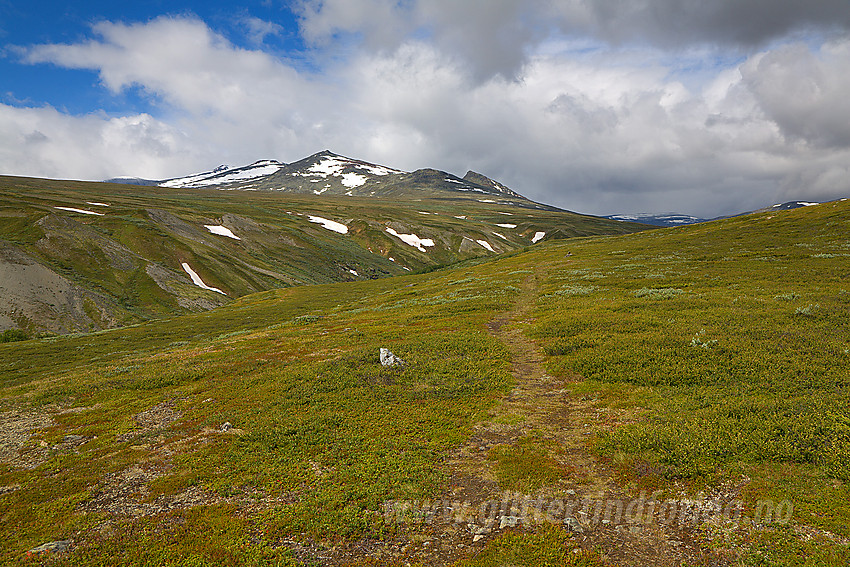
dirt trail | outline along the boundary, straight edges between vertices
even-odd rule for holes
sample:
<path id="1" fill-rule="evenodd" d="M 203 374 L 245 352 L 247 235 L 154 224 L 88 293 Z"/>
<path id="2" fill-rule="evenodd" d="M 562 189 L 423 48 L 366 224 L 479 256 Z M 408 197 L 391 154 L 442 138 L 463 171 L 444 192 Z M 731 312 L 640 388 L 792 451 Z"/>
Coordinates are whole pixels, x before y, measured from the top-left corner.
<path id="1" fill-rule="evenodd" d="M 504 529 L 532 530 L 543 521 L 556 521 L 570 531 L 583 548 L 596 550 L 610 563 L 625 566 L 700 564 L 709 560 L 695 542 L 689 526 L 630 523 L 612 513 L 610 522 L 604 521 L 609 503 L 623 502 L 624 507 L 636 500 L 615 483 L 611 469 L 590 454 L 587 443 L 601 430 L 612 427 L 631 417 L 622 410 L 612 410 L 592 398 L 572 396 L 567 388 L 569 381 L 546 374 L 541 348 L 524 333 L 533 313 L 547 271 L 542 268 L 524 281 L 519 297 L 512 309 L 488 323 L 489 332 L 506 346 L 511 355 L 514 389 L 491 410 L 490 420 L 477 425 L 475 434 L 450 457 L 452 492 L 445 497 L 450 501 L 468 502 L 477 514 L 474 521 L 467 524 L 477 547 Z M 498 446 L 510 446 L 532 435 L 536 441 L 555 448 L 549 456 L 561 464 L 566 474 L 555 486 L 544 486 L 531 495 L 509 494 L 500 488 L 495 475 L 491 449 Z M 558 500 L 575 507 L 563 512 L 557 505 Z"/>

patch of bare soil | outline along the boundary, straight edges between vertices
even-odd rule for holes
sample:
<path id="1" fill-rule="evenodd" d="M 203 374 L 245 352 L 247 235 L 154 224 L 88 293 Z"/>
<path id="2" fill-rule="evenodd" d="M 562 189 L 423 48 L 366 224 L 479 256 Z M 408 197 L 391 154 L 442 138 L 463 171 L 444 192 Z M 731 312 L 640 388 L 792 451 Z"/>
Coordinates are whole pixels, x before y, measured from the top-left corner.
<path id="1" fill-rule="evenodd" d="M 0 413 L 0 463 L 6 463 L 14 468 L 33 469 L 37 467 L 48 459 L 50 452 L 46 443 L 30 443 L 37 431 L 51 427 L 54 423 L 51 417 L 43 412 L 13 411 Z"/>
<path id="2" fill-rule="evenodd" d="M 180 419 L 184 413 L 176 409 L 176 399 L 166 400 L 147 410 L 141 412 L 133 416 L 135 421 L 139 428 L 135 430 L 116 436 L 119 442 L 129 441 L 144 434 L 163 429 Z"/>
<path id="3" fill-rule="evenodd" d="M 218 429 L 206 428 L 192 435 L 180 435 L 168 429 L 183 417 L 184 412 L 176 408 L 179 399 L 168 399 L 133 416 L 138 428 L 117 437 L 118 442 L 135 441 L 139 443 L 131 448 L 144 452 L 144 457 L 132 465 L 122 470 L 104 475 L 97 486 L 91 487 L 92 496 L 78 506 L 77 511 L 88 513 L 105 513 L 114 518 L 136 518 L 156 515 L 170 511 L 223 503 L 235 503 L 245 512 L 280 503 L 278 499 L 270 499 L 254 490 L 243 491 L 239 496 L 225 497 L 197 486 L 191 486 L 175 494 L 166 494 L 153 497 L 150 488 L 150 482 L 169 474 L 173 467 L 173 459 L 175 455 L 188 453 L 209 442 L 217 435 L 241 435 L 243 431 L 228 425 Z"/>

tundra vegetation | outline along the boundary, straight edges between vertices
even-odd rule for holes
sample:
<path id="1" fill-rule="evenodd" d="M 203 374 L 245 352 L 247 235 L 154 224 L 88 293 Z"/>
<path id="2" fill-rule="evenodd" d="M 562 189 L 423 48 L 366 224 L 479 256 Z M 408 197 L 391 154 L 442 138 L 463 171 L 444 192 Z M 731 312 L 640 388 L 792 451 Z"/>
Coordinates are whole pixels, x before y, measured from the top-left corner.
<path id="1" fill-rule="evenodd" d="M 151 565 L 309 565 L 309 551 L 410 536 L 411 527 L 383 521 L 383 502 L 440 498 L 451 490 L 452 455 L 483 423 L 505 428 L 522 426 L 527 416 L 497 411 L 502 399 L 522 394 L 511 366 L 516 349 L 488 325 L 522 303 L 524 317 L 503 322 L 534 345 L 565 403 L 585 404 L 598 416 L 625 416 L 592 424 L 581 449 L 588 460 L 605 466 L 612 482 L 627 496 L 653 490 L 672 498 L 715 490 L 731 491 L 750 510 L 762 499 L 793 502 L 793 518 L 786 524 L 700 525 L 690 534 L 706 554 L 705 565 L 848 565 L 850 533 L 850 268 L 843 255 L 850 247 L 850 202 L 839 202 L 779 213 L 762 214 L 673 229 L 545 242 L 510 254 L 474 259 L 445 269 L 376 280 L 294 287 L 247 295 L 217 309 L 100 332 L 0 344 L 0 417 L 4 422 L 0 474 L 0 563 L 39 564 L 25 552 L 49 540 L 73 539 L 72 551 L 51 558 L 55 565 Z M 561 447 L 536 425 L 524 437 L 480 452 L 500 489 L 558 497 L 584 486 Z M 559 526 L 541 525 L 494 534 L 465 551 L 457 565 L 600 565 L 607 561 L 604 544 L 582 550 L 579 539 Z M 407 362 L 403 367 L 383 368 L 378 361 L 378 347 L 387 347 Z M 404 564 L 406 557 L 372 557 L 361 564 Z"/>

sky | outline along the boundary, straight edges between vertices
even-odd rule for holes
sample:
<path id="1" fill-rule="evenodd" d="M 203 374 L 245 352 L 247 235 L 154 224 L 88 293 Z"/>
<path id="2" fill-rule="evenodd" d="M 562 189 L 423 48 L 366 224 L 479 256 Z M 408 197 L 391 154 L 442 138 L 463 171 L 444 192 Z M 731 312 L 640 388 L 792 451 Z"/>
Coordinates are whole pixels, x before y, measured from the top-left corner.
<path id="1" fill-rule="evenodd" d="M 438 168 L 461 176 L 470 169 L 494 178 L 531 199 L 588 214 L 681 212 L 709 218 L 792 200 L 822 201 L 850 196 L 850 2 L 843 0 L 433 0 L 86 1 L 0 0 L 0 174 L 92 180 L 123 176 L 163 179 L 266 159 L 293 162 L 323 149 L 399 169 Z"/>

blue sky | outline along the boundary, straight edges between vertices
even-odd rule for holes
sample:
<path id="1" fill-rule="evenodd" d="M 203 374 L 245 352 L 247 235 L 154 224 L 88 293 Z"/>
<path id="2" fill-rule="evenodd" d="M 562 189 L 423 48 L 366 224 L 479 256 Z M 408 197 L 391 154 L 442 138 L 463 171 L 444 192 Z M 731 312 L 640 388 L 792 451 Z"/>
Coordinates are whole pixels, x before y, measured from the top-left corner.
<path id="1" fill-rule="evenodd" d="M 0 45 L 4 46 L 4 56 L 0 58 L 0 72 L 3 102 L 14 104 L 40 105 L 49 104 L 75 114 L 87 113 L 95 109 L 118 113 L 133 112 L 157 112 L 149 97 L 141 96 L 137 89 L 128 89 L 119 96 L 110 95 L 99 88 L 97 71 L 91 70 L 73 70 L 50 65 L 21 65 L 14 48 L 36 44 L 71 43 L 90 40 L 93 24 L 103 21 L 144 22 L 162 16 L 189 16 L 201 19 L 236 45 L 246 48 L 256 48 L 248 21 L 252 19 L 276 23 L 284 32 L 266 35 L 263 39 L 263 50 L 291 56 L 303 53 L 305 46 L 299 33 L 295 14 L 287 4 L 267 2 L 235 3 L 212 0 L 182 4 L 158 0 L 138 2 L 88 1 L 73 3 L 38 0 L 27 2 L 0 0 Z"/>
<path id="2" fill-rule="evenodd" d="M 159 179 L 269 158 L 292 162 L 323 148 L 405 170 L 431 166 L 463 175 L 468 168 L 481 172 L 536 200 L 588 213 L 679 211 L 704 216 L 725 214 L 791 199 L 824 200 L 848 196 L 850 181 L 850 7 L 845 0 L 772 1 L 768 0 L 645 0 L 625 4 L 616 0 L 321 0 L 181 3 L 171 2 L 16 2 L 0 0 L 0 174 L 89 179 L 128 175 Z"/>

